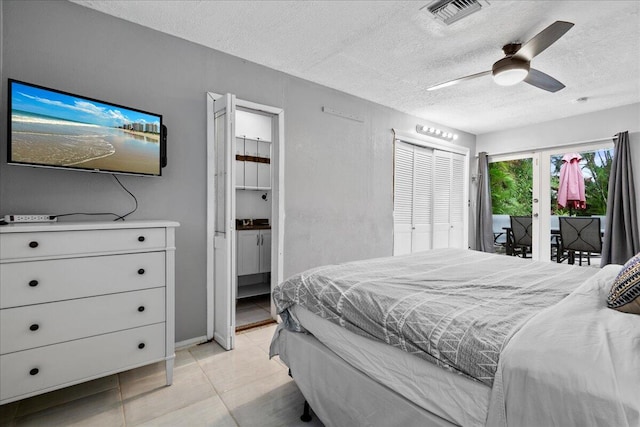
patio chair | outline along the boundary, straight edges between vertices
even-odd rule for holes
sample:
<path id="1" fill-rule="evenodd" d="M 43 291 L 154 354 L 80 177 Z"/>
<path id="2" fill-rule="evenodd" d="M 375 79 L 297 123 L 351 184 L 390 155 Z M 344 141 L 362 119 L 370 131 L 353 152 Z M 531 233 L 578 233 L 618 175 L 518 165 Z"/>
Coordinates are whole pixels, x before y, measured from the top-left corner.
<path id="1" fill-rule="evenodd" d="M 523 258 L 526 258 L 527 253 L 531 251 L 532 241 L 532 234 L 531 230 L 532 226 L 532 216 L 510 216 L 511 227 L 512 251 L 512 255 L 517 255 L 517 249 L 520 248 L 520 253 Z"/>
<path id="2" fill-rule="evenodd" d="M 602 243 L 600 223 L 600 218 L 596 217 L 560 217 L 561 252 L 567 251 L 569 256 L 569 263 L 574 265 L 576 251 L 578 254 L 580 267 L 582 264 L 582 255 L 586 252 L 587 264 L 590 265 L 591 254 L 596 253 L 600 254 L 602 251 Z"/>

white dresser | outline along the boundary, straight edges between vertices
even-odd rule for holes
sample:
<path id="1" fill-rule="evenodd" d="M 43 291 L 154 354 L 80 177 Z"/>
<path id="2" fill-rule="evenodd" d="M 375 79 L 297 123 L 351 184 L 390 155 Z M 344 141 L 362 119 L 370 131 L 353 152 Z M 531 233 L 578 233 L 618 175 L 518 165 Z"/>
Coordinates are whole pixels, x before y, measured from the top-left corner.
<path id="1" fill-rule="evenodd" d="M 13 224 L 0 227 L 0 404 L 6 403 L 155 362 L 166 361 L 167 384 L 171 385 L 174 356 L 174 276 L 175 228 L 180 224 L 168 221 L 138 221 L 112 222 L 63 222 L 47 224 Z"/>

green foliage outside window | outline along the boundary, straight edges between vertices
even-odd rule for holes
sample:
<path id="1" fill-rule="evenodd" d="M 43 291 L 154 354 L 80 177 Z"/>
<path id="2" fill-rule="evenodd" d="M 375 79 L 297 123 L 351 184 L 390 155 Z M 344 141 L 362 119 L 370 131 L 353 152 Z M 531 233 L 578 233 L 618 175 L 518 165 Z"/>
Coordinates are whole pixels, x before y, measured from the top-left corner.
<path id="1" fill-rule="evenodd" d="M 586 210 L 571 210 L 567 208 L 559 208 L 557 204 L 557 192 L 559 185 L 559 177 L 563 154 L 551 157 L 551 215 L 565 216 L 570 214 L 582 216 L 599 215 L 605 215 L 607 200 L 609 175 L 613 157 L 613 149 L 579 153 L 582 157 L 580 164 L 585 181 Z M 532 199 L 533 179 L 532 158 L 490 163 L 489 170 L 493 214 L 522 215 L 532 215 Z"/>
<path id="2" fill-rule="evenodd" d="M 532 158 L 490 163 L 489 170 L 493 214 L 520 215 L 524 216 L 532 214 L 532 197 L 533 179 Z"/>

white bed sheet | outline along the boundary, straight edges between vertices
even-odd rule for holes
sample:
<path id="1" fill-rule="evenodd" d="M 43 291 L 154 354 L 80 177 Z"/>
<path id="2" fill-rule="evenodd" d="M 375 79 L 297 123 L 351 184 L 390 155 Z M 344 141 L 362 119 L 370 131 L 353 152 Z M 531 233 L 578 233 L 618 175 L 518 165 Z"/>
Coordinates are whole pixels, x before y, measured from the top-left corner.
<path id="1" fill-rule="evenodd" d="M 606 307 L 607 294 L 621 266 L 609 265 L 600 270 L 565 299 L 537 315 L 512 337 L 501 355 L 493 390 L 487 425 L 498 427 L 541 426 L 576 426 L 587 427 L 608 426 L 625 427 L 640 426 L 640 316 L 616 311 Z"/>
<path id="2" fill-rule="evenodd" d="M 470 426 L 485 426 L 491 390 L 487 385 L 458 374 L 453 373 L 399 349 L 355 334 L 320 317 L 295 304 L 290 310 L 291 314 L 311 333 L 320 341 L 348 363 L 375 380 L 417 405 L 457 425 Z"/>

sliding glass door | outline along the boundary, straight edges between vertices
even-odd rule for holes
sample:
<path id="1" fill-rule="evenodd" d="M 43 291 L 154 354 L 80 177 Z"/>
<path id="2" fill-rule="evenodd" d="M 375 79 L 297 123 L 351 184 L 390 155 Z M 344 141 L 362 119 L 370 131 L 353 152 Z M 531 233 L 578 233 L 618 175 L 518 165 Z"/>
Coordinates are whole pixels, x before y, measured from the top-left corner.
<path id="1" fill-rule="evenodd" d="M 609 172 L 613 155 L 613 142 L 601 141 L 596 143 L 578 144 L 566 147 L 506 155 L 491 156 L 489 167 L 493 211 L 495 246 L 497 252 L 530 257 L 535 260 L 558 261 L 559 216 L 598 216 L 604 229 Z M 584 182 L 585 203 L 578 202 L 558 204 L 560 173 L 563 159 L 575 158 Z M 517 237 L 506 233 L 511 231 L 510 216 L 531 217 L 531 247 L 528 249 L 510 240 Z"/>

